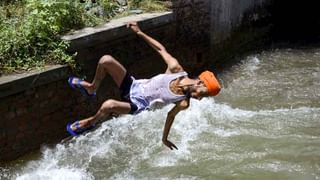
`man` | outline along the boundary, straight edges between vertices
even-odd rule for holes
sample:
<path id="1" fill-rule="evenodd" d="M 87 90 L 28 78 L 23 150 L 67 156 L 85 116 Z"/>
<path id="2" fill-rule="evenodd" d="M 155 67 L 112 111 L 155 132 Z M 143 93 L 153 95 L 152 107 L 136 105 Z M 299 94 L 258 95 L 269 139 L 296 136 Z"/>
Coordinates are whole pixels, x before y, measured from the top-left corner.
<path id="1" fill-rule="evenodd" d="M 93 127 L 96 122 L 105 118 L 112 113 L 121 114 L 136 114 L 153 106 L 154 104 L 159 103 L 165 105 L 171 103 L 175 103 L 175 106 L 168 112 L 163 133 L 162 142 L 172 150 L 177 147 L 171 142 L 168 139 L 170 129 L 175 117 L 180 111 L 188 108 L 189 106 L 190 98 L 201 99 L 202 97 L 213 96 L 217 95 L 220 90 L 220 85 L 212 72 L 206 71 L 200 74 L 198 78 L 194 79 L 189 78 L 183 68 L 176 59 L 169 54 L 163 45 L 143 32 L 140 29 L 136 22 L 129 22 L 126 27 L 133 29 L 131 30 L 143 39 L 154 49 L 160 54 L 167 65 L 167 68 L 164 74 L 160 74 L 149 79 L 145 79 L 137 80 L 128 74 L 126 69 L 115 59 L 112 56 L 108 55 L 103 56 L 99 61 L 94 79 L 91 83 L 74 77 L 69 78 L 68 82 L 73 89 L 78 89 L 83 93 L 89 96 L 95 96 L 95 92 L 99 87 L 101 82 L 107 74 L 110 74 L 114 81 L 115 81 L 121 92 L 122 101 L 111 99 L 109 99 L 104 102 L 96 114 L 88 118 L 67 125 L 67 131 L 74 136 L 78 135 Z"/>

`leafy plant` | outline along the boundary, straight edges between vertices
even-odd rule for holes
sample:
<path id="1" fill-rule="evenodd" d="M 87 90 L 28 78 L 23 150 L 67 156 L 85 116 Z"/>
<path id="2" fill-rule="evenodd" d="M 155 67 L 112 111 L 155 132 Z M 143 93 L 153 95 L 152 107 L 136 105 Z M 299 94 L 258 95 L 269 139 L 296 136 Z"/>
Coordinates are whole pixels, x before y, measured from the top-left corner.
<path id="1" fill-rule="evenodd" d="M 79 4 L 71 1 L 61 1 L 57 2 L 53 0 L 42 1 L 40 0 L 27 0 L 26 3 L 25 10 L 27 14 L 19 21 L 15 21 L 13 17 L 9 18 L 1 16 L 2 21 L 1 25 L 0 40 L 0 59 L 1 71 L 10 72 L 14 70 L 28 70 L 34 67 L 42 66 L 47 63 L 73 63 L 72 56 L 65 53 L 68 46 L 66 42 L 64 42 L 59 38 L 59 34 L 64 33 L 73 28 L 79 28 L 85 26 L 84 16 L 85 12 Z"/>
<path id="2" fill-rule="evenodd" d="M 81 3 L 77 0 L 5 0 L 0 2 L 0 75 L 3 73 L 9 73 L 14 71 L 27 70 L 44 66 L 46 64 L 68 64 L 74 67 L 75 63 L 73 56 L 66 53 L 68 47 L 68 43 L 61 40 L 60 35 L 74 29 L 78 29 L 87 26 L 94 26 L 116 16 L 120 13 L 124 14 L 128 13 L 119 9 L 130 9 L 131 7 L 140 8 L 146 11 L 163 9 L 161 1 L 151 0 L 129 0 L 128 7 L 123 7 L 114 0 L 96 0 L 96 3 L 92 4 L 91 8 L 86 3 Z M 99 13 L 91 13 L 93 8 L 97 9 Z"/>

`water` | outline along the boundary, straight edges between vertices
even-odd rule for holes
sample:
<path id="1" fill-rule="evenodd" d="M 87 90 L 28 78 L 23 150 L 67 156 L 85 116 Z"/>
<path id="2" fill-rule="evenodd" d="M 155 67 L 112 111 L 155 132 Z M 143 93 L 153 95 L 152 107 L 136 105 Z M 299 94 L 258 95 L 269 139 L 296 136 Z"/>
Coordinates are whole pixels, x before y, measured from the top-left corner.
<path id="1" fill-rule="evenodd" d="M 161 144 L 162 132 L 167 111 L 173 106 L 168 106 L 162 109 L 150 112 L 144 112 L 136 116 L 128 115 L 105 122 L 96 130 L 85 135 L 57 145 L 53 147 L 43 147 L 41 151 L 30 157 L 21 159 L 5 167 L 0 168 L 1 179 L 35 180 L 40 179 L 177 179 L 304 179 L 320 179 L 320 49 L 316 48 L 309 49 L 285 49 L 268 51 L 248 56 L 219 77 L 223 85 L 223 90 L 217 98 L 207 98 L 200 101 L 192 100 L 190 108 L 178 114 L 171 130 L 169 139 L 178 146 L 179 151 L 172 151 Z"/>

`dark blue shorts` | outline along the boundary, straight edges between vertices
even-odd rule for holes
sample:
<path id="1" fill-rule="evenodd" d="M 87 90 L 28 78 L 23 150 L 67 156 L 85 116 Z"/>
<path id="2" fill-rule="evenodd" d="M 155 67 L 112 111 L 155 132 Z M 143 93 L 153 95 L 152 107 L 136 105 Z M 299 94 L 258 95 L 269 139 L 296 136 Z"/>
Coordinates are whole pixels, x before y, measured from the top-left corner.
<path id="1" fill-rule="evenodd" d="M 129 73 L 127 72 L 120 86 L 120 92 L 121 100 L 129 103 L 131 108 L 130 112 L 128 113 L 133 114 L 134 114 L 134 113 L 138 108 L 136 104 L 135 106 L 135 104 L 131 102 L 130 97 L 130 89 L 133 82 L 133 79 Z"/>

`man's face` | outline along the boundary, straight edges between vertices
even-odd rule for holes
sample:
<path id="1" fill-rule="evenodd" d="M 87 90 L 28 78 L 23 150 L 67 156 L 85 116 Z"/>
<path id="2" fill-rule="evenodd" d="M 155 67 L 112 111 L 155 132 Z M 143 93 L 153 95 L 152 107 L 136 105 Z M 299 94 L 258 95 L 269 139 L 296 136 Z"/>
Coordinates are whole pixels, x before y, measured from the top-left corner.
<path id="1" fill-rule="evenodd" d="M 208 95 L 208 90 L 204 84 L 200 79 L 197 79 L 197 81 L 191 88 L 191 97 L 197 99 L 197 100 L 201 100 L 203 97 L 207 97 Z"/>

